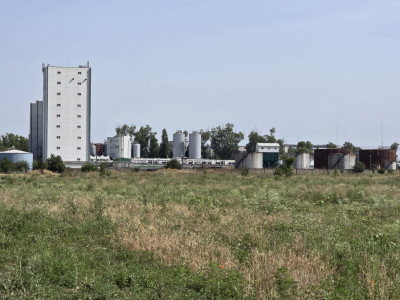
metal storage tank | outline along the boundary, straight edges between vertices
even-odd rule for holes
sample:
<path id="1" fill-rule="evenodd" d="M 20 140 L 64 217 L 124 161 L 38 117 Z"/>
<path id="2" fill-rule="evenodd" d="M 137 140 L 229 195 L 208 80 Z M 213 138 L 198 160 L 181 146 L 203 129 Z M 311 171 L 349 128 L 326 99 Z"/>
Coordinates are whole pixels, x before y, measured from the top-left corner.
<path id="1" fill-rule="evenodd" d="M 23 161 L 27 161 L 29 165 L 30 170 L 32 170 L 33 158 L 33 153 L 21 151 L 19 150 L 7 150 L 9 151 L 0 152 L 0 159 L 1 161 L 4 157 L 11 161 L 15 163 L 18 162 Z"/>
<path id="2" fill-rule="evenodd" d="M 173 134 L 173 148 L 172 150 L 174 159 L 175 158 L 179 158 L 184 156 L 185 154 L 185 136 L 181 131 L 177 131 L 177 132 Z"/>
<path id="3" fill-rule="evenodd" d="M 310 169 L 310 154 L 308 153 L 300 153 L 296 155 L 295 165 L 295 169 Z"/>
<path id="4" fill-rule="evenodd" d="M 96 145 L 92 144 L 91 144 L 91 154 L 89 155 L 96 156 L 97 155 L 96 150 Z"/>
<path id="5" fill-rule="evenodd" d="M 386 162 L 385 169 L 390 170 L 396 170 L 396 164 L 397 166 L 396 162 Z"/>
<path id="6" fill-rule="evenodd" d="M 333 153 L 351 154 L 351 150 L 349 149 L 335 148 L 329 148 L 325 149 L 315 149 L 314 152 L 314 169 L 328 169 L 328 159 L 330 154 Z"/>
<path id="7" fill-rule="evenodd" d="M 356 156 L 353 154 L 334 153 L 330 153 L 328 157 L 328 169 L 338 169 L 342 170 L 351 169 L 353 168 L 355 164 Z"/>
<path id="8" fill-rule="evenodd" d="M 385 168 L 394 162 L 396 162 L 396 150 L 386 149 L 372 149 L 366 150 L 360 149 L 359 154 L 359 160 L 364 163 L 367 169 L 374 169 Z"/>
<path id="9" fill-rule="evenodd" d="M 107 156 L 108 155 L 107 142 L 105 142 L 103 146 L 103 152 L 104 156 Z"/>
<path id="10" fill-rule="evenodd" d="M 142 146 L 138 143 L 134 142 L 132 146 L 133 150 L 132 153 L 133 151 L 133 158 L 139 158 L 141 157 L 140 153 L 141 155 L 141 150 L 140 146 Z"/>
<path id="11" fill-rule="evenodd" d="M 201 159 L 201 134 L 198 132 L 194 132 L 190 134 L 189 135 L 189 158 L 192 159 Z"/>

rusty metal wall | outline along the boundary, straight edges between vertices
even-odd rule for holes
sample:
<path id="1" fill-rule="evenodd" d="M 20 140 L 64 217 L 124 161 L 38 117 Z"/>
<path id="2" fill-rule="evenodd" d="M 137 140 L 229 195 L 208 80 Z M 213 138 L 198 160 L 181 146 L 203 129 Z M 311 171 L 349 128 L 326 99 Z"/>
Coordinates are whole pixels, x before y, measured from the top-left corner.
<path id="1" fill-rule="evenodd" d="M 329 154 L 334 153 L 351 154 L 351 150 L 349 149 L 335 148 L 331 148 L 327 149 L 315 149 L 314 152 L 314 169 L 328 169 L 328 160 Z"/>
<path id="2" fill-rule="evenodd" d="M 371 164 L 375 168 L 380 168 L 380 167 L 384 168 L 387 162 L 395 162 L 396 160 L 396 150 L 386 149 L 376 149 L 364 150 L 360 149 L 359 154 L 359 160 L 364 163 L 367 169 L 371 169 Z"/>
<path id="3" fill-rule="evenodd" d="M 98 144 L 94 144 L 96 148 L 96 153 L 94 154 L 100 156 L 104 155 L 104 145 L 100 143 L 96 143 Z"/>

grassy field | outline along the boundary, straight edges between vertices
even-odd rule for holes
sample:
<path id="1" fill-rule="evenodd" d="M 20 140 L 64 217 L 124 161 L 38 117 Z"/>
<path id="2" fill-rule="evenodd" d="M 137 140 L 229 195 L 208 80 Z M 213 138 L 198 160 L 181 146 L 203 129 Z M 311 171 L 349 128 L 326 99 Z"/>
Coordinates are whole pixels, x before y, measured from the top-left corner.
<path id="1" fill-rule="evenodd" d="M 111 173 L 101 178 L 98 173 L 78 173 L 68 176 L 35 173 L 24 175 L 0 175 L 0 298 L 15 299 L 25 298 L 88 299 L 335 299 L 400 299 L 400 174 L 374 174 L 300 175 L 287 178 L 270 175 L 243 175 L 233 172 L 211 172 L 159 171 L 144 172 Z"/>

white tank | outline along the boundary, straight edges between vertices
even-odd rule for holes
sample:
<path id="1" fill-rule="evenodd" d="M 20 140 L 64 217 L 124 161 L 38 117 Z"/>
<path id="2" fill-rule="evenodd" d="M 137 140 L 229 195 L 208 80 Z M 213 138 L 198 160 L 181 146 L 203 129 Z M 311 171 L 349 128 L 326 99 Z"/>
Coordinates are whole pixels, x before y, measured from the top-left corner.
<path id="1" fill-rule="evenodd" d="M 310 154 L 308 153 L 300 153 L 296 156 L 295 165 L 295 169 L 310 169 Z"/>
<path id="2" fill-rule="evenodd" d="M 184 156 L 185 152 L 185 136 L 182 132 L 178 131 L 177 132 L 173 134 L 173 148 L 172 150 L 174 159 L 175 158 L 179 158 Z"/>
<path id="3" fill-rule="evenodd" d="M 141 155 L 140 151 L 141 152 L 140 146 L 142 146 L 138 143 L 134 143 L 132 144 L 133 152 L 132 150 L 133 156 L 133 158 L 139 158 L 141 157 L 140 153 Z"/>
<path id="4" fill-rule="evenodd" d="M 391 162 L 387 161 L 386 163 L 385 161 L 385 169 L 392 170 L 396 170 L 396 162 Z"/>
<path id="5" fill-rule="evenodd" d="M 189 158 L 192 159 L 201 159 L 201 134 L 198 132 L 194 132 L 190 134 L 189 135 Z"/>
<path id="6" fill-rule="evenodd" d="M 91 146 L 91 154 L 92 156 L 96 156 L 96 147 L 93 143 Z"/>

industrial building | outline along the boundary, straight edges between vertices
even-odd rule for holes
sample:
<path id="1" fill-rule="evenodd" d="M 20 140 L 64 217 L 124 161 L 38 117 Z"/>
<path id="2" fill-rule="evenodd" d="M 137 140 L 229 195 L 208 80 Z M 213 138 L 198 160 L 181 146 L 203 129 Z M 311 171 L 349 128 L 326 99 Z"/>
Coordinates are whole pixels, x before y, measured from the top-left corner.
<path id="1" fill-rule="evenodd" d="M 43 137 L 44 124 L 43 113 L 44 113 L 43 108 L 43 101 L 36 100 L 38 101 L 30 104 L 30 122 L 29 145 L 29 150 L 33 155 L 33 159 L 38 161 L 42 159 Z"/>
<path id="2" fill-rule="evenodd" d="M 43 158 L 46 159 L 52 154 L 61 156 L 64 162 L 71 162 L 88 161 L 90 152 L 90 129 L 91 107 L 91 69 L 88 61 L 87 64 L 79 67 L 59 67 L 42 64 L 43 78 L 44 133 L 43 138 Z"/>
<path id="3" fill-rule="evenodd" d="M 112 159 L 129 158 L 130 160 L 131 156 L 131 139 L 129 135 L 122 135 L 118 136 L 112 137 L 107 137 L 107 155 Z"/>
<path id="4" fill-rule="evenodd" d="M 280 145 L 277 143 L 257 143 L 254 152 L 240 152 L 236 155 L 235 164 L 237 168 L 259 169 L 268 168 L 273 168 L 278 166 Z"/>
<path id="5" fill-rule="evenodd" d="M 33 153 L 21 151 L 19 150 L 11 149 L 11 150 L 0 152 L 0 160 L 3 160 L 1 159 L 6 158 L 14 163 L 24 161 L 28 162 L 30 170 L 32 170 L 33 162 Z"/>
<path id="6" fill-rule="evenodd" d="M 43 80 L 43 101 L 38 101 L 30 104 L 30 125 L 29 146 L 36 160 L 45 160 L 53 154 L 61 157 L 66 164 L 71 163 L 77 163 L 89 161 L 90 149 L 91 94 L 91 69 L 88 61 L 87 64 L 76 67 L 61 67 L 46 65 L 42 64 Z"/>

